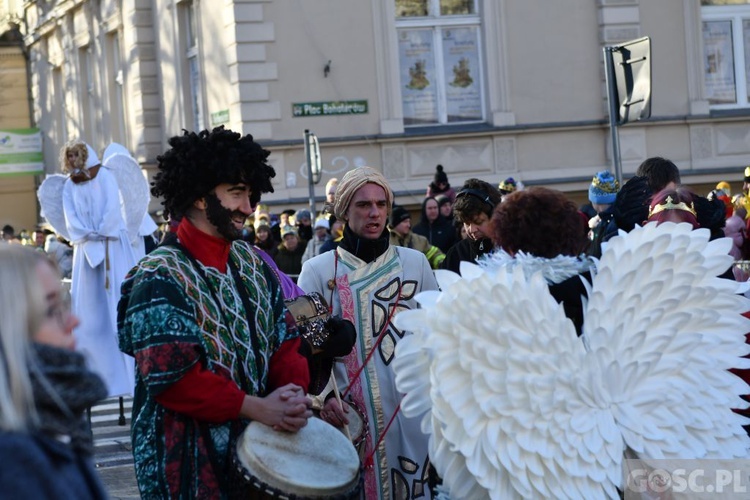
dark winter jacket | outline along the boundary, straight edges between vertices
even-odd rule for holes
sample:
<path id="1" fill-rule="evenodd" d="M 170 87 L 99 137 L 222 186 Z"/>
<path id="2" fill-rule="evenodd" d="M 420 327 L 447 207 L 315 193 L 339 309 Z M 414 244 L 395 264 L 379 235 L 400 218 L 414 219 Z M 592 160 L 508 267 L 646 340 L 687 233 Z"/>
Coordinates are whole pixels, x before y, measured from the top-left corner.
<path id="1" fill-rule="evenodd" d="M 440 215 L 432 224 L 429 223 L 425 214 L 425 207 L 427 199 L 422 202 L 422 212 L 420 222 L 411 228 L 413 233 L 426 237 L 431 245 L 438 247 L 443 253 L 447 253 L 450 248 L 458 241 L 458 236 L 456 228 L 451 220 L 449 220 Z"/>
<path id="2" fill-rule="evenodd" d="M 450 270 L 460 274 L 459 270 L 461 261 L 476 262 L 477 257 L 487 254 L 493 250 L 493 246 L 492 241 L 488 238 L 476 241 L 469 238 L 465 238 L 452 246 L 446 255 L 446 257 L 442 264 L 442 269 Z"/>

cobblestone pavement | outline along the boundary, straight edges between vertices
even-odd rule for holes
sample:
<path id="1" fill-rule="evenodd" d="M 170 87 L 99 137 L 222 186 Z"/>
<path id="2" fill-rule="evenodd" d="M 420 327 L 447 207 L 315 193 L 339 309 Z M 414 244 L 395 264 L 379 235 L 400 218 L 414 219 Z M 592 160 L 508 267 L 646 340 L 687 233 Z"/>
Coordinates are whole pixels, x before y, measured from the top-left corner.
<path id="1" fill-rule="evenodd" d="M 135 477 L 130 438 L 130 419 L 132 404 L 131 398 L 124 398 L 123 405 L 125 421 L 121 423 L 119 398 L 111 398 L 92 408 L 91 417 L 92 428 L 94 437 L 95 453 L 94 460 L 100 476 L 112 500 L 131 500 L 140 499 Z"/>

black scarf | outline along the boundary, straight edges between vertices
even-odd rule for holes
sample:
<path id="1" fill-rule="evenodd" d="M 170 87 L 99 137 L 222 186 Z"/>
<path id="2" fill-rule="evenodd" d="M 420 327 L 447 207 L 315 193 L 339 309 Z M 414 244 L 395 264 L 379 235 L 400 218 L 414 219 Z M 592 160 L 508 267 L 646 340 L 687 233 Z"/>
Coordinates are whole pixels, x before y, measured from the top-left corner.
<path id="1" fill-rule="evenodd" d="M 361 238 L 352 231 L 347 224 L 344 228 L 343 237 L 339 245 L 342 248 L 367 263 L 374 261 L 388 249 L 390 235 L 387 227 L 378 238 L 373 240 Z"/>
<path id="2" fill-rule="evenodd" d="M 37 430 L 43 434 L 56 439 L 70 437 L 70 445 L 74 450 L 90 455 L 93 450 L 92 436 L 82 414 L 86 409 L 107 396 L 107 389 L 101 378 L 86 367 L 85 358 L 76 352 L 40 344 L 33 344 L 34 358 L 30 365 L 30 375 L 39 421 Z"/>

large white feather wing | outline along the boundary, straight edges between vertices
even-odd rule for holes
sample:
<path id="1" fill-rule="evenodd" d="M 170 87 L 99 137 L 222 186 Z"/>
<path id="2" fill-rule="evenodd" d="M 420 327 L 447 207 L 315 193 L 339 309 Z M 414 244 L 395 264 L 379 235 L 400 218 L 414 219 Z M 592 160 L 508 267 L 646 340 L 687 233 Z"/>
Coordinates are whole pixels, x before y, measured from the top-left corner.
<path id="1" fill-rule="evenodd" d="M 65 218 L 63 208 L 63 189 L 67 176 L 59 174 L 53 174 L 47 176 L 38 189 L 37 196 L 39 200 L 41 209 L 41 214 L 49 223 L 57 234 L 62 235 L 65 239 L 70 240 L 70 237 L 66 227 Z"/>
<path id="2" fill-rule="evenodd" d="M 422 308 L 397 315 L 397 327 L 416 332 L 398 344 L 394 365 L 399 389 L 407 394 L 401 408 L 412 416 L 426 412 L 422 429 L 430 434 L 430 456 L 453 497 L 459 498 L 492 497 L 616 498 L 622 483 L 621 463 L 627 445 L 645 457 L 747 457 L 748 439 L 741 425 L 744 421 L 729 410 L 747 405 L 737 396 L 748 392 L 747 386 L 725 369 L 747 365 L 740 357 L 749 352 L 743 338 L 750 325 L 739 313 L 749 310 L 748 300 L 735 294 L 737 284 L 714 277 L 731 265 L 726 241 L 708 242 L 707 231 L 690 231 L 689 226 L 664 225 L 641 228 L 612 241 L 601 259 L 590 296 L 584 330 L 590 351 L 586 352 L 573 327 L 550 295 L 540 274 L 527 279 L 521 269 L 482 271 L 474 266 L 462 267 L 462 276 L 440 273 L 438 277 L 442 292 L 430 292 L 417 296 Z"/>
<path id="3" fill-rule="evenodd" d="M 586 365 L 585 350 L 563 310 L 549 294 L 547 282 L 538 274 L 527 279 L 522 268 L 484 271 L 475 266 L 463 266 L 462 276 L 437 274 L 442 292 L 431 292 L 417 296 L 421 309 L 403 312 L 395 318 L 398 327 L 415 333 L 398 344 L 394 364 L 399 390 L 407 393 L 402 404 L 403 412 L 416 416 L 427 410 L 422 429 L 430 434 L 430 457 L 454 498 L 527 498 L 531 497 L 580 498 L 615 496 L 614 478 L 606 475 L 623 454 L 622 439 L 606 412 L 587 404 L 588 393 L 579 393 L 578 373 L 595 371 L 601 367 Z"/>
<path id="4" fill-rule="evenodd" d="M 106 148 L 103 157 L 102 165 L 112 171 L 116 178 L 120 192 L 123 216 L 125 220 L 130 240 L 134 242 L 139 236 L 139 229 L 147 212 L 150 199 L 149 187 L 148 182 L 144 176 L 137 161 L 133 158 L 124 146 L 113 142 Z"/>
<path id="5" fill-rule="evenodd" d="M 732 265 L 733 259 L 727 254 L 732 243 L 728 238 L 709 242 L 708 230 L 693 230 L 689 224 L 651 223 L 611 240 L 604 252 L 590 291 L 583 335 L 590 348 L 588 355 L 601 364 L 605 376 L 591 381 L 597 404 L 608 406 L 627 445 L 643 458 L 747 458 L 750 440 L 742 426 L 744 420 L 729 409 L 748 406 L 738 395 L 750 392 L 742 380 L 728 372 L 729 368 L 747 367 L 747 361 L 740 358 L 749 352 L 745 339 L 750 323 L 741 313 L 750 311 L 750 301 L 737 293 L 737 283 L 716 277 Z"/>

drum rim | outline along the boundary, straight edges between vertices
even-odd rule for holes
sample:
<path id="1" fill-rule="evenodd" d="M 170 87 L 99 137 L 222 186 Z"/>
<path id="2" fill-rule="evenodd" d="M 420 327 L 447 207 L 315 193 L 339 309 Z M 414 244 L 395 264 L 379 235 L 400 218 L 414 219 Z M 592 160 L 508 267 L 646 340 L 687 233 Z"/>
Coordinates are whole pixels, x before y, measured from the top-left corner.
<path id="1" fill-rule="evenodd" d="M 282 492 L 284 497 L 295 498 L 328 498 L 343 494 L 345 498 L 356 484 L 361 473 L 361 459 L 357 450 L 352 443 L 333 426 L 321 420 L 315 419 L 319 421 L 301 429 L 301 432 L 317 432 L 330 431 L 331 436 L 340 434 L 341 438 L 336 437 L 328 440 L 334 442 L 339 439 L 342 446 L 346 442 L 351 448 L 351 457 L 356 459 L 358 466 L 352 477 L 337 485 L 321 486 L 317 487 L 305 484 L 299 481 L 293 483 L 289 482 L 285 483 L 279 474 L 282 470 L 273 468 L 257 455 L 261 447 L 242 447 L 247 438 L 247 433 L 254 431 L 269 435 L 284 436 L 286 433 L 274 429 L 257 421 L 251 422 L 243 432 L 233 448 L 233 457 L 235 454 L 237 467 L 241 469 L 243 478 L 250 476 L 250 483 L 263 490 Z M 240 450 L 241 446 L 246 456 L 243 458 Z M 292 474 L 286 474 L 287 479 Z M 268 450 L 272 453 L 277 450 Z"/>
<path id="2" fill-rule="evenodd" d="M 253 488 L 259 492 L 279 499 L 296 500 L 304 500 L 309 499 L 324 498 L 332 500 L 350 500 L 359 497 L 363 487 L 364 481 L 364 469 L 361 463 L 355 480 L 348 491 L 332 494 L 328 493 L 314 496 L 302 496 L 280 490 L 269 484 L 264 482 L 257 477 L 253 475 L 243 466 L 241 461 L 237 452 L 237 447 L 233 447 L 232 452 L 232 461 L 231 466 L 234 472 L 244 480 L 248 487 Z M 237 498 L 244 498 L 237 495 Z"/>

